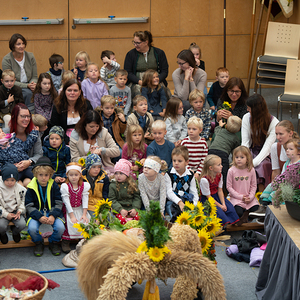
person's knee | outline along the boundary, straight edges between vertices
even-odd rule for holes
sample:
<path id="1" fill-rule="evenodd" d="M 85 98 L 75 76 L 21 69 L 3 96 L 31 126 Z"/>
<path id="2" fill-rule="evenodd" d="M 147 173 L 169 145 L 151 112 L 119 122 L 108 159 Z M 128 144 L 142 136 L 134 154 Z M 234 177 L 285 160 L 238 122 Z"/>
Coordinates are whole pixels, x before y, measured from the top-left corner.
<path id="1" fill-rule="evenodd" d="M 27 187 L 27 186 L 31 181 L 31 179 L 27 178 L 25 178 L 22 183 L 23 186 L 26 187 Z"/>
<path id="2" fill-rule="evenodd" d="M 6 232 L 8 228 L 8 222 L 5 221 L 7 220 L 3 218 L 1 219 L 0 220 L 0 234 L 2 234 Z"/>
<path id="3" fill-rule="evenodd" d="M 55 221 L 53 225 L 53 230 L 57 232 L 58 235 L 62 235 L 65 230 L 65 226 L 62 220 L 61 220 L 57 218 L 56 220 L 55 218 Z"/>

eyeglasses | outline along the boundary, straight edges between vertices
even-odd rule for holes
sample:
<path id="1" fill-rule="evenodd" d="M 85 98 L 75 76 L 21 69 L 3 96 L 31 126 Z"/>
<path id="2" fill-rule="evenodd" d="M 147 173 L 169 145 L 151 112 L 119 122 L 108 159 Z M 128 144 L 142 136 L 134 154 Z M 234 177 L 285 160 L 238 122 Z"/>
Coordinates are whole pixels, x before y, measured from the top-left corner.
<path id="1" fill-rule="evenodd" d="M 229 90 L 228 93 L 232 95 L 234 94 L 238 94 L 236 95 L 241 94 L 242 91 L 240 90 Z"/>
<path id="2" fill-rule="evenodd" d="M 21 119 L 31 119 L 31 115 L 19 115 Z"/>
<path id="3" fill-rule="evenodd" d="M 182 63 L 178 62 L 176 63 L 180 66 L 182 66 L 188 62 L 184 62 Z"/>
<path id="4" fill-rule="evenodd" d="M 139 42 L 134 42 L 136 41 L 132 40 L 132 44 L 137 45 L 141 45 L 139 44 L 143 43 L 143 41 Z"/>
<path id="5" fill-rule="evenodd" d="M 59 62 L 56 64 L 63 64 L 63 62 Z"/>

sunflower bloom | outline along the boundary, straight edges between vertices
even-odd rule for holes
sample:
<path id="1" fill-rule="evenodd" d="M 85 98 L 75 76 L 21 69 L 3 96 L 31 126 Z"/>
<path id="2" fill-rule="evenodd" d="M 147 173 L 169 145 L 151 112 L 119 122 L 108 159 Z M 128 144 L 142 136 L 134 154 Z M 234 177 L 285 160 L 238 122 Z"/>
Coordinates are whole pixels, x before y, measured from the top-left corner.
<path id="1" fill-rule="evenodd" d="M 217 211 L 217 210 L 214 198 L 213 197 L 209 197 L 208 201 L 210 205 L 211 210 L 210 211 L 210 216 L 212 217 L 216 215 Z"/>
<path id="2" fill-rule="evenodd" d="M 148 252 L 147 244 L 146 241 L 145 241 L 141 243 L 137 249 L 136 253 L 137 252 L 138 253 L 144 252 Z"/>
<path id="3" fill-rule="evenodd" d="M 197 203 L 196 209 L 197 209 L 199 214 L 203 214 L 203 209 L 204 209 L 203 205 L 199 200 Z"/>
<path id="4" fill-rule="evenodd" d="M 213 218 L 212 218 L 210 222 L 209 221 L 205 228 L 205 229 L 209 234 L 210 236 L 214 236 L 218 230 L 222 227 L 221 223 L 221 219 L 216 217 L 215 217 Z"/>
<path id="5" fill-rule="evenodd" d="M 108 197 L 106 200 L 102 199 L 99 200 L 95 206 L 95 211 L 94 213 L 96 216 L 100 216 L 98 215 L 105 209 L 110 209 L 112 204 L 112 201 L 109 201 Z"/>
<path id="6" fill-rule="evenodd" d="M 72 226 L 75 228 L 80 232 L 84 231 L 83 230 L 80 224 L 78 223 L 76 223 Z"/>
<path id="7" fill-rule="evenodd" d="M 212 241 L 212 239 L 210 237 L 209 233 L 204 229 L 203 229 L 198 232 L 198 236 L 200 240 L 202 251 L 202 253 L 204 253 L 208 251 L 211 245 Z"/>
<path id="8" fill-rule="evenodd" d="M 185 204 L 185 206 L 189 208 L 190 210 L 194 210 L 195 208 L 194 204 L 188 201 L 186 201 Z"/>
<path id="9" fill-rule="evenodd" d="M 170 253 L 171 255 L 171 253 L 170 249 L 166 246 L 165 245 L 162 249 L 162 250 L 166 255 L 166 253 Z"/>
<path id="10" fill-rule="evenodd" d="M 85 165 L 85 159 L 84 158 L 80 158 L 78 162 L 83 168 Z"/>
<path id="11" fill-rule="evenodd" d="M 190 220 L 191 216 L 187 212 L 183 211 L 177 218 L 176 223 L 187 225 L 190 225 L 191 221 Z"/>
<path id="12" fill-rule="evenodd" d="M 200 226 L 205 220 L 206 218 L 204 214 L 203 213 L 201 214 L 197 214 L 192 220 L 192 224 L 196 227 Z"/>
<path id="13" fill-rule="evenodd" d="M 105 228 L 105 225 L 101 224 L 100 224 L 99 228 L 102 230 L 106 229 Z"/>
<path id="14" fill-rule="evenodd" d="M 163 248 L 159 248 L 155 246 L 156 247 L 153 247 L 149 248 L 148 252 L 147 253 L 150 259 L 155 262 L 159 262 L 159 261 L 163 260 L 164 256 Z"/>
<path id="15" fill-rule="evenodd" d="M 83 231 L 81 234 L 84 238 L 85 239 L 89 239 L 90 237 L 90 236 L 87 232 Z"/>

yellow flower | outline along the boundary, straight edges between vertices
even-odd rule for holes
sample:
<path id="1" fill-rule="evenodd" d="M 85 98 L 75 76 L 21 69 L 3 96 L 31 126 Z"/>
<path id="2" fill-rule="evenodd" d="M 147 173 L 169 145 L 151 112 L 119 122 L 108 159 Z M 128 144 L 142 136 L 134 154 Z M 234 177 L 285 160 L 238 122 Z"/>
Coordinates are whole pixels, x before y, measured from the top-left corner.
<path id="1" fill-rule="evenodd" d="M 190 210 L 194 210 L 195 208 L 194 204 L 188 201 L 186 201 L 185 204 L 185 206 L 189 208 Z"/>
<path id="2" fill-rule="evenodd" d="M 83 230 L 80 224 L 78 223 L 76 223 L 72 226 L 75 228 L 80 232 L 84 231 Z"/>
<path id="3" fill-rule="evenodd" d="M 152 261 L 157 262 L 161 261 L 164 257 L 164 255 L 163 248 L 153 247 L 149 248 L 149 249 L 147 253 L 149 257 Z"/>
<path id="4" fill-rule="evenodd" d="M 229 102 L 225 101 L 223 103 L 223 108 L 227 109 L 230 108 L 231 108 L 231 104 Z"/>
<path id="5" fill-rule="evenodd" d="M 205 230 L 207 231 L 210 236 L 214 236 L 218 230 L 222 227 L 221 223 L 221 219 L 216 217 L 214 217 L 214 219 L 213 217 L 209 223 L 205 226 Z"/>
<path id="6" fill-rule="evenodd" d="M 198 206 L 196 206 L 198 210 L 198 213 L 202 214 L 203 213 L 203 209 L 204 209 L 203 205 L 200 200 L 199 202 L 198 200 L 197 205 Z"/>
<path id="7" fill-rule="evenodd" d="M 146 252 L 148 251 L 147 245 L 146 241 L 145 241 L 141 243 L 137 249 L 136 253 L 137 251 L 137 253 Z"/>
<path id="8" fill-rule="evenodd" d="M 166 253 L 170 253 L 171 255 L 171 253 L 170 249 L 166 246 L 165 245 L 162 249 L 162 250 L 166 255 Z"/>
<path id="9" fill-rule="evenodd" d="M 208 199 L 211 209 L 210 217 L 212 217 L 216 215 L 217 211 L 217 210 L 214 198 L 213 197 L 209 197 L 209 199 Z"/>
<path id="10" fill-rule="evenodd" d="M 262 192 L 257 192 L 255 195 L 255 196 L 259 202 L 260 199 L 260 195 L 261 197 Z"/>
<path id="11" fill-rule="evenodd" d="M 192 222 L 189 220 L 191 217 L 188 213 L 184 211 L 185 212 L 180 213 L 182 214 L 178 216 L 176 222 L 177 223 L 181 224 L 188 225 Z"/>
<path id="12" fill-rule="evenodd" d="M 206 218 L 204 214 L 203 213 L 201 214 L 197 214 L 192 220 L 192 224 L 197 227 L 201 225 L 205 220 Z"/>
<path id="13" fill-rule="evenodd" d="M 101 224 L 100 224 L 99 228 L 102 230 L 106 229 L 105 228 L 105 225 Z"/>
<path id="14" fill-rule="evenodd" d="M 139 168 L 144 166 L 143 165 L 140 161 L 135 161 L 135 166 L 136 164 Z"/>
<path id="15" fill-rule="evenodd" d="M 84 158 L 80 158 L 78 162 L 78 163 L 84 167 L 85 165 L 85 159 Z"/>
<path id="16" fill-rule="evenodd" d="M 112 204 L 112 201 L 109 201 L 108 197 L 106 200 L 102 199 L 99 200 L 95 206 L 95 213 L 94 211 L 95 216 L 98 216 L 99 215 L 101 211 L 101 208 L 104 204 L 105 206 L 104 208 L 110 209 Z"/>
<path id="17" fill-rule="evenodd" d="M 201 229 L 203 230 L 198 231 L 198 236 L 200 240 L 202 250 L 202 254 L 203 253 L 207 252 L 211 245 L 212 241 L 212 239 L 210 237 L 209 233 L 204 230 L 206 229 Z"/>
<path id="18" fill-rule="evenodd" d="M 86 232 L 84 230 L 81 234 L 84 238 L 85 239 L 91 238 L 90 237 L 90 235 Z"/>

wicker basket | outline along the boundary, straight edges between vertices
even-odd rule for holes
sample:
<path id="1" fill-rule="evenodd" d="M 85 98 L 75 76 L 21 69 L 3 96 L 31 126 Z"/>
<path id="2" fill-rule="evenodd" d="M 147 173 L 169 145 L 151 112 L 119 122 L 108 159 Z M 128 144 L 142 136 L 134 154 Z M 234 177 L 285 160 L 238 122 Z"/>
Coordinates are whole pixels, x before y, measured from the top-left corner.
<path id="1" fill-rule="evenodd" d="M 48 281 L 45 277 L 38 273 L 34 271 L 26 269 L 7 269 L 0 271 L 0 279 L 8 275 L 9 275 L 18 279 L 19 281 L 20 282 L 25 281 L 28 277 L 33 276 L 37 276 L 41 277 L 44 281 L 44 286 L 39 292 L 32 296 L 27 297 L 26 300 L 28 299 L 35 300 L 39 300 L 43 299 L 45 293 L 48 286 Z"/>

